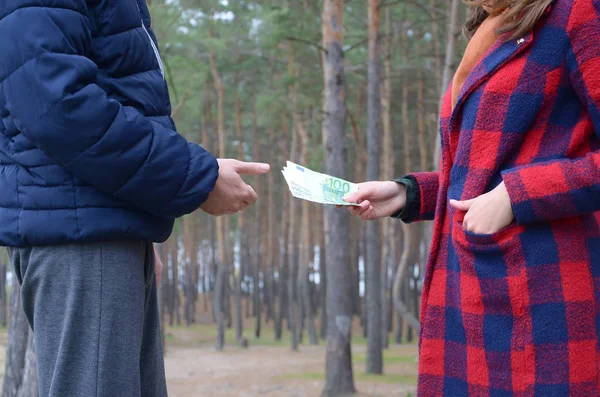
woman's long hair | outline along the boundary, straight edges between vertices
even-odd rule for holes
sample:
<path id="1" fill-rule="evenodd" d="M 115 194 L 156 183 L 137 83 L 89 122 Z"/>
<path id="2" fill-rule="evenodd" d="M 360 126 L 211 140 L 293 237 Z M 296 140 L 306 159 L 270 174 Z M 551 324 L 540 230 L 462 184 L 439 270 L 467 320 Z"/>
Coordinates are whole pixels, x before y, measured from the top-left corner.
<path id="1" fill-rule="evenodd" d="M 490 14 L 484 9 L 484 5 L 490 10 L 492 14 L 503 14 L 502 27 L 496 32 L 499 34 L 510 32 L 508 40 L 519 38 L 529 33 L 544 14 L 546 9 L 555 0 L 462 0 L 469 8 L 468 18 L 463 28 L 463 33 L 469 40 L 481 24 Z"/>

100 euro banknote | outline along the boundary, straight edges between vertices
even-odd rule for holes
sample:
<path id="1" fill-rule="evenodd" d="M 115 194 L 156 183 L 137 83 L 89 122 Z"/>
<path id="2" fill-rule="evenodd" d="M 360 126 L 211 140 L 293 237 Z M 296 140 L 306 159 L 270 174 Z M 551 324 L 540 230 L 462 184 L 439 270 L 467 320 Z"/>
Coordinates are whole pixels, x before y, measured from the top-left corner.
<path id="1" fill-rule="evenodd" d="M 292 162 L 288 161 L 282 172 L 293 196 L 302 199 L 323 204 L 341 205 L 345 206 L 352 205 L 356 205 L 356 203 L 349 203 L 343 200 L 343 197 L 358 190 L 358 185 L 333 176 L 319 173 Z"/>

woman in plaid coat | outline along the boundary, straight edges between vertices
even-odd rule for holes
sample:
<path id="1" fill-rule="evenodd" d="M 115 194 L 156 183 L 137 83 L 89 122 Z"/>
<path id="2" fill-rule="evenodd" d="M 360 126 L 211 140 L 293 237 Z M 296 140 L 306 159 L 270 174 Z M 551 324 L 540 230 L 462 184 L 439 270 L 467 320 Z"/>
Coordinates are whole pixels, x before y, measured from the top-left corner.
<path id="1" fill-rule="evenodd" d="M 366 220 L 393 215 L 406 221 L 433 220 L 435 226 L 422 297 L 418 396 L 600 396 L 599 350 L 600 314 L 600 117 L 600 0 L 470 0 L 471 16 L 466 28 L 471 40 L 461 64 L 443 102 L 441 118 L 442 151 L 440 172 L 414 173 L 394 182 L 367 182 L 345 199 L 362 203 L 350 211 Z"/>

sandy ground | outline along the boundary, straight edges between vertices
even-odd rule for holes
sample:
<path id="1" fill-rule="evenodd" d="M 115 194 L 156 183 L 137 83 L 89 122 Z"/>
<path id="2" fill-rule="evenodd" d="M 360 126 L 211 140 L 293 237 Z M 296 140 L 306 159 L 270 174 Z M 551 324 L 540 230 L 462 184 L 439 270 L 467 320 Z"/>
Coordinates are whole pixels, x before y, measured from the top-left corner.
<path id="1" fill-rule="evenodd" d="M 200 342 L 194 331 L 180 330 L 174 332 L 174 340 L 167 343 L 167 352 L 165 360 L 169 393 L 170 397 L 252 397 L 256 396 L 277 397 L 309 397 L 320 396 L 324 383 L 325 346 L 300 346 L 300 352 L 292 353 L 288 346 L 253 346 L 245 350 L 230 345 L 222 352 L 217 352 L 208 341 Z M 416 362 L 406 362 L 405 357 L 402 362 L 393 362 L 386 365 L 385 371 L 387 375 L 383 378 L 364 376 L 364 359 L 354 361 L 355 383 L 361 397 L 397 396 L 403 397 L 415 394 Z M 394 355 L 411 358 L 416 355 L 416 347 L 412 345 L 391 347 Z M 0 386 L 4 373 L 6 330 L 0 333 Z M 353 346 L 353 355 L 363 357 L 366 351 L 366 345 Z"/>
<path id="2" fill-rule="evenodd" d="M 209 396 L 232 397 L 252 397 L 256 396 L 283 397 L 305 397 L 319 396 L 324 384 L 322 379 L 305 379 L 297 374 L 321 374 L 324 367 L 324 347 L 301 347 L 301 352 L 291 353 L 287 348 L 261 346 L 243 350 L 232 348 L 223 352 L 217 352 L 212 349 L 202 348 L 173 348 L 168 351 L 166 358 L 166 366 L 170 396 L 175 397 Z M 356 384 L 361 396 L 406 396 L 408 392 L 415 393 L 415 387 L 399 384 L 357 380 Z M 393 364 L 386 368 L 386 372 L 415 373 L 415 365 Z M 408 353 L 413 353 L 414 347 L 406 347 Z M 363 346 L 354 350 L 364 350 Z"/>

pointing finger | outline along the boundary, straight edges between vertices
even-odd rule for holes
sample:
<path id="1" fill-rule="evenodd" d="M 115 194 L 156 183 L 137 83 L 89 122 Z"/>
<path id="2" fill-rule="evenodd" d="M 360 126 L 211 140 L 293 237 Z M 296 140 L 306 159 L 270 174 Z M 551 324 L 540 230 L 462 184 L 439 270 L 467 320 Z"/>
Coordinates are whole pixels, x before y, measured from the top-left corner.
<path id="1" fill-rule="evenodd" d="M 258 175 L 267 173 L 270 169 L 270 165 L 265 163 L 261 163 L 249 162 L 238 161 L 238 163 L 236 167 L 236 171 L 240 174 L 245 175 Z"/>

